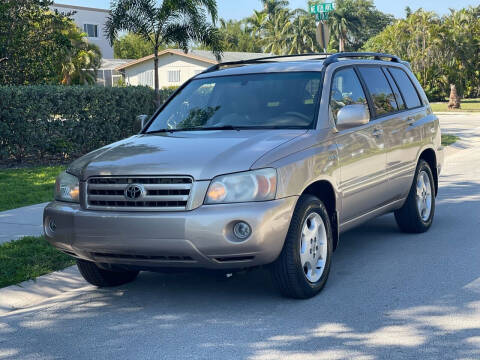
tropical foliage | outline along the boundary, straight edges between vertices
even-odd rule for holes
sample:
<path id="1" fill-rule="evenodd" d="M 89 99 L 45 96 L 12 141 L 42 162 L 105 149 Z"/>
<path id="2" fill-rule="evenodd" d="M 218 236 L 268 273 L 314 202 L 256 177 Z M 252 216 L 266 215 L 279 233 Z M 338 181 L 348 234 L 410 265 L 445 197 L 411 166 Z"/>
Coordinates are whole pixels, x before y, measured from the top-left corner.
<path id="1" fill-rule="evenodd" d="M 220 32 L 223 46 L 226 51 L 238 51 L 263 52 L 277 54 L 309 53 L 321 51 L 316 40 L 316 25 L 315 17 L 303 9 L 290 9 L 288 0 L 261 0 L 263 7 L 261 11 L 254 10 L 251 16 L 240 21 L 230 20 L 221 20 Z M 375 35 L 393 21 L 393 16 L 385 14 L 376 9 L 372 0 L 335 0 L 335 11 L 331 13 L 329 22 L 332 34 L 329 46 L 330 51 L 339 48 L 339 43 L 344 50 L 357 51 L 370 37 Z"/>
<path id="2" fill-rule="evenodd" d="M 331 39 L 328 50 L 333 51 L 338 48 L 339 51 L 358 51 L 368 39 L 382 31 L 385 27 L 393 22 L 394 18 L 392 15 L 386 14 L 375 8 L 373 0 L 335 0 L 335 9 L 330 15 L 328 22 L 331 29 Z"/>
<path id="3" fill-rule="evenodd" d="M 0 84 L 56 84 L 60 83 L 77 84 L 91 83 L 95 81 L 95 73 L 100 65 L 101 55 L 99 49 L 86 42 L 85 34 L 81 33 L 69 17 L 49 10 L 49 6 L 53 2 L 46 0 L 1 0 L 0 5 L 0 59 L 5 59 L 0 64 Z"/>
<path id="4" fill-rule="evenodd" d="M 113 46 L 114 52 L 114 57 L 120 59 L 137 59 L 153 54 L 154 50 L 153 44 L 140 36 L 132 33 L 128 33 L 114 40 Z M 164 49 L 161 46 L 160 49 Z"/>
<path id="5" fill-rule="evenodd" d="M 423 86 L 430 100 L 442 100 L 449 94 L 450 84 L 455 84 L 460 95 L 464 97 L 480 97 L 480 5 L 457 11 L 451 10 L 450 14 L 440 17 L 433 12 L 425 11 L 421 9 L 409 14 L 406 19 L 399 20 L 387 27 L 379 34 L 368 41 L 364 46 L 364 50 L 384 52 L 395 54 L 410 62 L 412 69 Z"/>
<path id="6" fill-rule="evenodd" d="M 219 32 L 215 25 L 217 18 L 217 6 L 215 0 L 165 0 L 159 3 L 155 0 L 113 0 L 111 7 L 111 13 L 108 18 L 105 26 L 112 46 L 120 31 L 127 31 L 137 35 L 153 46 L 154 60 L 155 93 L 159 102 L 158 54 L 161 47 L 170 44 L 176 44 L 187 53 L 191 41 L 200 43 L 211 48 L 213 53 L 219 58 L 222 52 Z"/>

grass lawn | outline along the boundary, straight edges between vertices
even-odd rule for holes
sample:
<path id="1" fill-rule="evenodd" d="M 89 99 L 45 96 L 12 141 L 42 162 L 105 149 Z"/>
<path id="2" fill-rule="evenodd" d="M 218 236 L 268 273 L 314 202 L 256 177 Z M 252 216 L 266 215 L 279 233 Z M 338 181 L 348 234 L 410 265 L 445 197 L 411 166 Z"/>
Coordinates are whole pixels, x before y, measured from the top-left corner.
<path id="1" fill-rule="evenodd" d="M 461 108 L 459 109 L 453 110 L 449 110 L 448 107 L 448 100 L 444 102 L 431 102 L 430 104 L 434 112 L 471 112 L 480 111 L 480 98 L 475 98 L 477 99 L 462 99 L 461 102 Z"/>
<path id="2" fill-rule="evenodd" d="M 451 134 L 442 134 L 441 137 L 441 143 L 443 146 L 447 146 L 452 144 L 456 142 L 456 141 L 460 138 L 456 136 Z"/>
<path id="3" fill-rule="evenodd" d="M 0 244 L 0 288 L 26 281 L 51 272 L 63 269 L 74 264 L 74 259 L 62 253 L 54 248 L 42 237 L 25 237 L 19 240 Z"/>
<path id="4" fill-rule="evenodd" d="M 66 167 L 62 166 L 46 166 L 40 167 L 13 169 L 0 169 L 0 187 L 2 190 L 2 194 L 0 197 L 0 211 L 2 211 L 15 208 L 44 202 L 52 200 L 54 195 L 54 186 L 56 176 Z"/>

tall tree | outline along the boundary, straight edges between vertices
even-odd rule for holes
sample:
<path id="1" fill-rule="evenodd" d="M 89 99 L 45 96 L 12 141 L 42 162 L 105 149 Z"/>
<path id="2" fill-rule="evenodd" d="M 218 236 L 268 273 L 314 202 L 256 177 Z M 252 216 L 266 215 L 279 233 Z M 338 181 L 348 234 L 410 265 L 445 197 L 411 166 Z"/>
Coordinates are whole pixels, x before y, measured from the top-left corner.
<path id="1" fill-rule="evenodd" d="M 254 52 L 261 52 L 261 47 L 251 27 L 249 27 L 246 20 L 240 20 L 242 21 L 220 19 L 220 26 L 219 30 L 221 35 L 222 47 L 224 51 Z"/>
<path id="2" fill-rule="evenodd" d="M 200 43 L 212 49 L 213 53 L 219 58 L 222 52 L 220 35 L 218 29 L 214 26 L 217 19 L 217 6 L 215 0 L 165 0 L 161 1 L 151 0 L 113 0 L 111 7 L 111 12 L 107 20 L 105 27 L 112 45 L 117 37 L 119 31 L 126 31 L 136 34 L 152 44 L 154 49 L 154 68 L 156 101 L 160 102 L 158 70 L 158 54 L 161 47 L 172 43 L 177 44 L 187 53 L 190 42 Z"/>
<path id="3" fill-rule="evenodd" d="M 361 26 L 361 19 L 356 15 L 356 11 L 352 7 L 352 3 L 348 0 L 336 0 L 335 10 L 330 13 L 329 16 L 328 23 L 330 27 L 332 36 L 338 41 L 339 49 L 340 52 L 345 52 L 346 42 L 358 32 Z"/>
<path id="4" fill-rule="evenodd" d="M 132 33 L 127 33 L 114 41 L 114 57 L 120 59 L 136 59 L 144 57 L 153 54 L 154 50 L 153 44 L 140 36 Z"/>
<path id="5" fill-rule="evenodd" d="M 47 0 L 0 0 L 0 59 L 9 58 L 0 64 L 0 84 L 32 84 L 59 83 L 63 80 L 62 73 L 63 68 L 72 59 L 72 54 L 76 54 L 84 48 L 86 40 L 69 17 L 52 11 L 47 7 L 53 3 Z"/>
<path id="6" fill-rule="evenodd" d="M 305 10 L 297 9 L 295 13 L 289 33 L 287 35 L 287 48 L 289 49 L 288 54 L 292 54 L 311 53 L 319 50 L 316 40 L 316 25 L 314 17 L 307 13 Z"/>
<path id="7" fill-rule="evenodd" d="M 261 1 L 263 5 L 264 9 L 263 11 L 269 16 L 273 16 L 279 10 L 286 9 L 284 8 L 288 7 L 289 3 L 287 0 L 261 0 Z"/>
<path id="8" fill-rule="evenodd" d="M 420 9 L 412 13 L 405 19 L 399 20 L 386 28 L 379 34 L 368 41 L 363 50 L 393 53 L 410 62 L 413 70 L 422 85 L 430 100 L 441 100 L 448 96 L 451 84 L 455 84 L 459 94 L 468 97 L 480 96 L 480 5 L 452 12 L 446 16 L 440 17 L 433 12 L 428 12 Z"/>
<path id="9" fill-rule="evenodd" d="M 90 43 L 86 40 L 86 34 L 79 31 L 75 23 L 71 22 L 67 28 L 63 31 L 69 39 L 71 43 L 70 51 L 67 52 L 62 66 L 61 79 L 62 77 L 61 83 L 65 85 L 93 85 L 96 81 L 97 70 L 101 64 L 101 51 L 97 45 Z"/>
<path id="10" fill-rule="evenodd" d="M 274 54 L 283 54 L 287 53 L 287 38 L 292 26 L 292 14 L 290 10 L 286 9 L 278 9 L 273 15 L 269 15 L 268 19 L 265 25 L 265 35 L 264 39 L 265 49 L 264 47 L 265 52 L 270 52 Z"/>

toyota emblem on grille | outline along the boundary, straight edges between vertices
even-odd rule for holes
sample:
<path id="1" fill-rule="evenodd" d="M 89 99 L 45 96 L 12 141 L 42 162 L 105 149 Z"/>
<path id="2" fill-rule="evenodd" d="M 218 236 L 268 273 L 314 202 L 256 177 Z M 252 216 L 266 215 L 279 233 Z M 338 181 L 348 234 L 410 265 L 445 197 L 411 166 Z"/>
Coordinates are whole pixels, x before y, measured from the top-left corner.
<path id="1" fill-rule="evenodd" d="M 124 194 L 127 199 L 132 200 L 137 200 L 145 196 L 145 187 L 139 184 L 129 184 L 125 189 Z"/>

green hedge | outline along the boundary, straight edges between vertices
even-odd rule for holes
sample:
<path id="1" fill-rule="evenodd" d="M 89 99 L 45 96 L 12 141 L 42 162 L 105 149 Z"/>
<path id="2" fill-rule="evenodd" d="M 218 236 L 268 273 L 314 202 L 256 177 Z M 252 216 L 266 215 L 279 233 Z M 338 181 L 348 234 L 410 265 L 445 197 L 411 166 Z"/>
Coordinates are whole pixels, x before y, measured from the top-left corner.
<path id="1" fill-rule="evenodd" d="M 66 162 L 97 148 L 139 132 L 135 117 L 141 114 L 152 114 L 155 110 L 154 91 L 146 87 L 130 87 L 66 86 L 0 86 L 0 163 L 5 164 Z M 172 90 L 161 90 L 162 102 L 171 94 Z"/>

